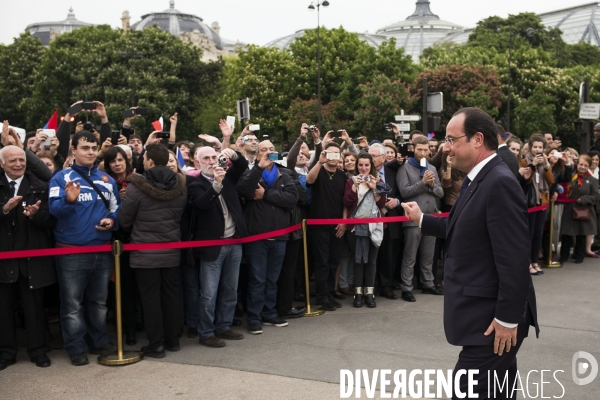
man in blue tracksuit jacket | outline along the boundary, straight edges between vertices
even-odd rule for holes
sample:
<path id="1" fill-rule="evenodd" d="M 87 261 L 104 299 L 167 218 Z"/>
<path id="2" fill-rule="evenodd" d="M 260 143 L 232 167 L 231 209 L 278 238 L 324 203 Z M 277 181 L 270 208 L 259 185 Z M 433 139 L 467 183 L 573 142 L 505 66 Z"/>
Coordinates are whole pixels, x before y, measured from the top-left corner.
<path id="1" fill-rule="evenodd" d="M 83 131 L 74 135 L 71 143 L 74 162 L 72 166 L 57 173 L 50 182 L 49 195 L 50 214 L 57 218 L 54 234 L 57 246 L 62 248 L 100 245 L 110 243 L 112 232 L 118 229 L 117 212 L 121 203 L 116 182 L 107 174 L 97 169 L 98 144 L 94 133 Z M 60 288 L 61 304 L 60 315 L 64 344 L 73 365 L 88 365 L 86 335 L 91 340 L 89 353 L 100 354 L 114 350 L 114 345 L 109 342 L 109 335 L 106 325 L 106 301 L 108 293 L 108 286 L 113 267 L 113 260 L 110 252 L 98 253 L 76 254 L 56 257 L 57 275 Z M 83 177 L 87 177 L 103 194 L 105 201 Z M 86 317 L 84 320 L 84 305 Z"/>

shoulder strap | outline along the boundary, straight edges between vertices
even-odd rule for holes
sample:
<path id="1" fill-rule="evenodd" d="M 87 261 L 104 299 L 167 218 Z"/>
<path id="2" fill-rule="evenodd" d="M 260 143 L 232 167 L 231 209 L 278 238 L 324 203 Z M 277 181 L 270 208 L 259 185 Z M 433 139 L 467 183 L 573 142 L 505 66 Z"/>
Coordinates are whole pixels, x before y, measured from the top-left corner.
<path id="1" fill-rule="evenodd" d="M 110 212 L 110 204 L 109 202 L 104 195 L 100 190 L 93 182 L 89 177 L 84 174 L 82 174 L 78 171 L 75 169 L 71 169 L 74 171 L 84 179 L 99 195 L 108 211 Z"/>

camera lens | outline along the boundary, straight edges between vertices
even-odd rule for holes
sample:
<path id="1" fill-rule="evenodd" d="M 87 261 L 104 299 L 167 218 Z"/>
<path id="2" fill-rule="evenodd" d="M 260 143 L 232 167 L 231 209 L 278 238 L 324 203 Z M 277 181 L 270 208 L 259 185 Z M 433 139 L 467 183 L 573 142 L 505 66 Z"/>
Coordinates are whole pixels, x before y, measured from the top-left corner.
<path id="1" fill-rule="evenodd" d="M 88 122 L 87 122 L 83 124 L 83 127 L 85 131 L 87 131 L 91 132 L 93 130 L 93 126 L 92 123 Z"/>

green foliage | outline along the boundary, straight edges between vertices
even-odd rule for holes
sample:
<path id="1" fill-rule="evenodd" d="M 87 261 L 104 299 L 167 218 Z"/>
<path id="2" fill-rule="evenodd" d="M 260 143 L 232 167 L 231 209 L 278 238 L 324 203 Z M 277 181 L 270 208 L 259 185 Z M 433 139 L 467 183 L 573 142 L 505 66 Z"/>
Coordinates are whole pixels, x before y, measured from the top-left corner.
<path id="1" fill-rule="evenodd" d="M 287 140 L 295 140 L 297 134 L 300 130 L 302 123 L 314 124 L 317 127 L 318 115 L 318 99 L 302 100 L 296 97 L 292 102 L 288 110 L 284 113 L 285 117 L 287 131 L 294 133 Z M 344 106 L 342 102 L 332 101 L 321 107 L 322 121 L 322 128 L 323 134 L 331 130 L 345 129 L 349 127 L 352 121 L 343 119 Z"/>
<path id="2" fill-rule="evenodd" d="M 44 53 L 44 48 L 40 41 L 28 32 L 22 34 L 9 45 L 0 45 L 0 80 L 0 100 L 1 120 L 8 119 L 11 125 L 26 128 L 29 111 L 29 107 L 26 100 L 32 96 L 35 90 L 34 78 L 38 69 L 39 62 Z M 47 114 L 45 123 L 51 114 Z M 33 129 L 34 125 L 28 128 Z M 36 125 L 40 127 L 44 125 Z"/>

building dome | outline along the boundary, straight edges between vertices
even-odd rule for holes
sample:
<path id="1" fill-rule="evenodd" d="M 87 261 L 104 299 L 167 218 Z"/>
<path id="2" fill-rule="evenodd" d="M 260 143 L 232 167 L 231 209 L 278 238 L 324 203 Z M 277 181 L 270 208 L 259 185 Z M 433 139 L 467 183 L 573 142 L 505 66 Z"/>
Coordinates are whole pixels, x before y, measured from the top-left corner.
<path id="1" fill-rule="evenodd" d="M 305 30 L 300 30 L 290 35 L 286 36 L 277 39 L 272 41 L 264 45 L 264 47 L 275 47 L 281 50 L 289 50 L 290 44 L 294 42 L 298 38 L 305 34 Z M 387 37 L 382 35 L 370 34 L 367 32 L 365 33 L 358 33 L 359 39 L 364 41 L 371 46 L 377 48 L 385 41 L 387 41 Z"/>
<path id="2" fill-rule="evenodd" d="M 453 23 L 441 20 L 439 17 L 431 12 L 429 0 L 417 0 L 415 12 L 404 20 L 395 23 L 378 30 L 376 34 L 396 38 L 396 43 L 397 47 L 403 47 L 406 55 L 411 55 L 414 61 L 418 62 L 420 56 L 425 48 L 431 47 L 437 42 L 454 32 L 458 32 L 462 30 L 461 26 Z"/>
<path id="3" fill-rule="evenodd" d="M 191 14 L 185 14 L 174 8 L 174 0 L 170 0 L 170 7 L 161 12 L 150 13 L 142 16 L 142 20 L 130 26 L 132 30 L 141 30 L 156 25 L 161 29 L 168 32 L 178 37 L 185 33 L 190 34 L 196 31 L 205 36 L 213 43 L 218 50 L 223 50 L 223 44 L 220 36 L 218 32 L 210 26 L 203 22 L 202 18 Z"/>
<path id="4" fill-rule="evenodd" d="M 43 45 L 47 46 L 56 36 L 66 32 L 72 32 L 73 30 L 88 26 L 92 26 L 92 24 L 80 21 L 76 19 L 72 8 L 70 8 L 67 18 L 63 21 L 49 22 L 43 22 L 31 24 L 26 27 L 26 30 L 30 32 L 34 36 L 40 39 Z"/>

